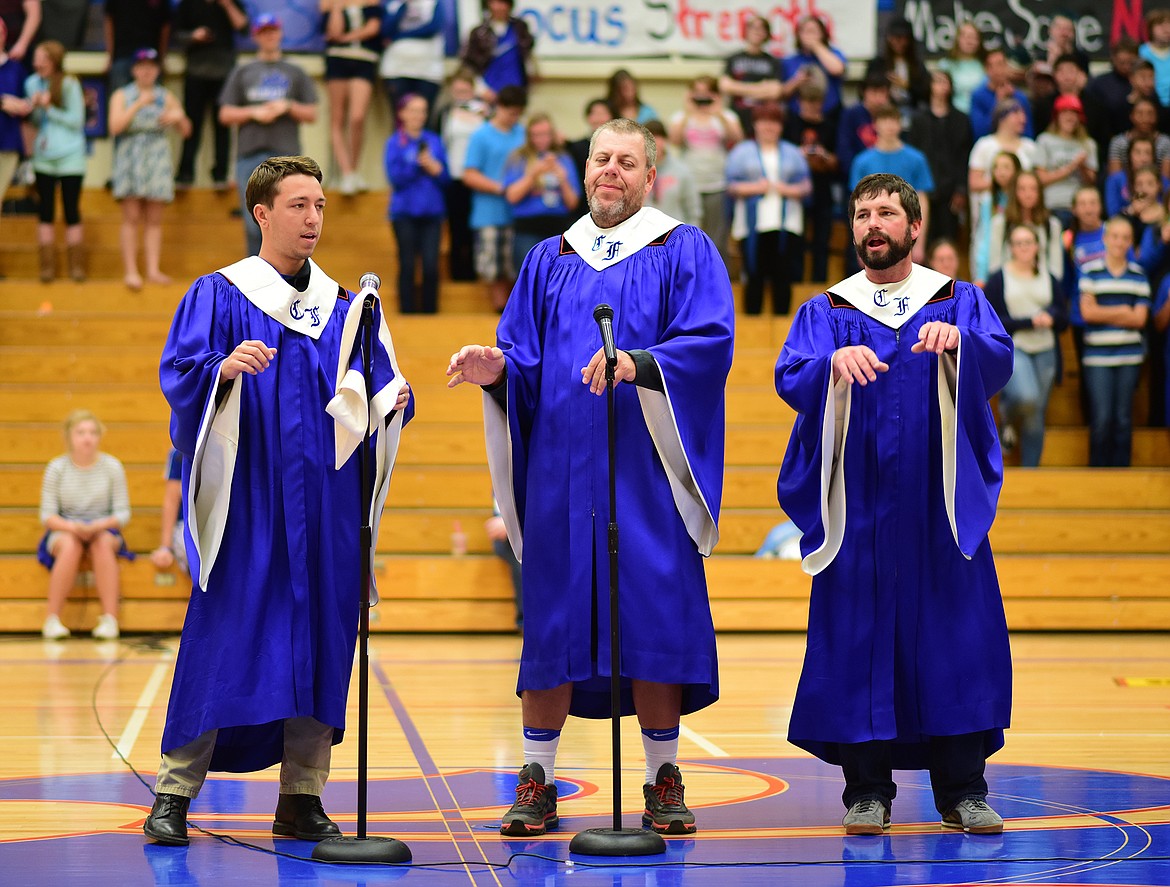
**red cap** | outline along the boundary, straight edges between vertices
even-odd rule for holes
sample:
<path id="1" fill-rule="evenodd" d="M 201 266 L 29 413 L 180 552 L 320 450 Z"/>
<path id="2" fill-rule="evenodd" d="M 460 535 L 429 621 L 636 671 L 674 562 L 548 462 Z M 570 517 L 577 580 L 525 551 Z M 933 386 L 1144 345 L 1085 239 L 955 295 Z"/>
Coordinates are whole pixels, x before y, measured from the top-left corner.
<path id="1" fill-rule="evenodd" d="M 1053 106 L 1053 113 L 1058 114 L 1064 111 L 1075 111 L 1079 116 L 1083 123 L 1085 119 L 1085 114 L 1082 102 L 1077 96 L 1065 94 L 1057 97 Z"/>

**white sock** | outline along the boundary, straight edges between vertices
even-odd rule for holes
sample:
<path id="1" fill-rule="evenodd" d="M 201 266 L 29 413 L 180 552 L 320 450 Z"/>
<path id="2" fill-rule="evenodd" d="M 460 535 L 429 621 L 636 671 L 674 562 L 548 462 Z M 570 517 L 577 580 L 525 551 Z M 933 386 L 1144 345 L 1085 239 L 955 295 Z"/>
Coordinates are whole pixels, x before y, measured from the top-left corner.
<path id="1" fill-rule="evenodd" d="M 646 773 L 645 784 L 653 784 L 656 780 L 658 772 L 663 763 L 674 763 L 677 759 L 679 739 L 679 726 L 668 729 L 641 729 L 646 762 Z"/>
<path id="2" fill-rule="evenodd" d="M 539 763 L 545 771 L 545 784 L 550 785 L 555 784 L 555 761 L 561 733 L 560 730 L 543 729 L 523 727 L 523 751 L 525 763 Z"/>

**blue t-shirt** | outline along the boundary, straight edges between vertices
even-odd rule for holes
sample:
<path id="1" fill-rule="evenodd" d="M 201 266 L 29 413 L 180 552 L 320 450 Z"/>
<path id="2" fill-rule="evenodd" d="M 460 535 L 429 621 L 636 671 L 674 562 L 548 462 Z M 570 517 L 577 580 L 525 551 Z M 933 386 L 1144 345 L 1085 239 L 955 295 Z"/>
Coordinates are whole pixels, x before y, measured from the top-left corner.
<path id="1" fill-rule="evenodd" d="M 1159 99 L 1164 106 L 1170 105 L 1170 54 L 1160 56 L 1149 43 L 1139 46 L 1139 56 L 1153 65 L 1155 76 L 1155 91 Z"/>
<path id="2" fill-rule="evenodd" d="M 827 115 L 834 113 L 841 105 L 841 77 L 830 75 L 815 55 L 803 53 L 795 53 L 784 58 L 780 61 L 783 82 L 789 80 L 807 65 L 817 66 L 826 76 L 826 90 L 823 107 L 823 112 Z M 789 100 L 788 111 L 792 116 L 798 114 L 799 106 L 799 97 L 795 95 Z M 846 65 L 848 59 L 838 48 L 830 46 L 829 50 Z"/>
<path id="3" fill-rule="evenodd" d="M 854 158 L 850 171 L 849 188 L 853 189 L 861 179 L 868 175 L 876 173 L 890 173 L 898 175 L 921 193 L 931 193 L 935 186 L 929 163 L 922 152 L 910 145 L 903 145 L 900 149 L 890 152 L 881 151 L 875 147 L 863 151 Z"/>
<path id="4" fill-rule="evenodd" d="M 0 95 L 11 95 L 19 97 L 24 95 L 25 72 L 21 62 L 10 58 L 0 68 Z M 21 132 L 21 119 L 0 110 L 0 151 L 23 152 L 23 142 Z"/>
<path id="5" fill-rule="evenodd" d="M 502 132 L 490 122 L 485 122 L 472 135 L 468 145 L 464 168 L 473 169 L 498 182 L 504 182 L 504 171 L 509 155 L 523 145 L 525 136 L 523 124 L 517 123 L 509 132 Z M 511 207 L 504 196 L 473 191 L 469 225 L 473 229 L 509 225 L 512 221 Z"/>
<path id="6" fill-rule="evenodd" d="M 560 181 L 551 174 L 542 183 L 542 188 L 539 194 L 530 192 L 524 199 L 512 205 L 512 214 L 514 219 L 553 215 L 558 216 L 567 215 L 570 211 L 564 202 Z M 562 152 L 557 159 L 565 172 L 571 185 L 580 198 L 581 186 L 577 179 L 578 174 L 572 158 Z M 505 188 L 523 177 L 527 162 L 521 158 L 507 163 L 504 175 Z"/>

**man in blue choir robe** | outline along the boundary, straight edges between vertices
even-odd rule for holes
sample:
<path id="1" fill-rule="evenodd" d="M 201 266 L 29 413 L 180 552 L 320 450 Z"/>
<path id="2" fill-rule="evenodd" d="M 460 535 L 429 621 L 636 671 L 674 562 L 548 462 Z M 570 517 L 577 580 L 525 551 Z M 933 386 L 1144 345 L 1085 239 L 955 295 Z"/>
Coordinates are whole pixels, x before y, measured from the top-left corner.
<path id="1" fill-rule="evenodd" d="M 359 446 L 369 428 L 374 479 L 370 515 L 375 536 L 402 425 L 414 408 L 397 364 L 388 330 L 375 302 L 376 343 L 372 349 L 373 390 L 367 393 L 357 340 L 362 302 L 328 277 L 310 258 L 321 235 L 324 205 L 320 167 L 309 157 L 278 157 L 263 161 L 248 180 L 247 197 L 263 236 L 260 254 L 198 279 L 179 304 L 161 360 L 160 383 L 172 410 L 171 437 L 183 460 L 187 550 L 194 583 L 175 668 L 153 809 L 144 826 L 145 835 L 162 844 L 187 845 L 186 811 L 209 771 L 250 772 L 281 763 L 280 790 L 272 832 L 317 841 L 340 833 L 321 807 L 320 795 L 329 771 L 331 746 L 341 741 L 359 617 L 362 507 Z"/>
<path id="2" fill-rule="evenodd" d="M 1001 747 L 1011 708 L 1011 662 L 1005 618 L 987 532 L 993 522 L 1002 479 L 1002 458 L 988 402 L 1012 372 L 1012 342 L 978 288 L 912 263 L 911 251 L 922 224 L 916 190 L 899 177 L 883 173 L 861 179 L 848 202 L 853 241 L 863 270 L 800 307 L 776 366 L 776 391 L 798 414 L 777 484 L 781 507 L 802 531 L 803 568 L 813 576 L 806 655 L 789 726 L 789 741 L 843 768 L 846 834 L 883 834 L 896 791 L 890 769 L 928 769 L 942 825 L 977 833 L 1001 833 L 1004 822 L 986 803 L 985 758 Z"/>
<path id="3" fill-rule="evenodd" d="M 712 242 L 703 232 L 642 204 L 655 176 L 655 143 L 648 131 L 627 119 L 602 125 L 593 136 L 585 183 L 590 212 L 561 236 L 545 240 L 529 253 L 497 329 L 498 347 L 467 345 L 453 356 L 447 371 L 450 388 L 466 381 L 484 386 L 485 424 L 493 483 L 510 540 L 523 565 L 524 641 L 517 684 L 522 701 L 524 763 L 518 781 L 516 802 L 504 817 L 501 833 L 522 836 L 539 834 L 558 825 L 554 763 L 560 732 L 568 714 L 596 718 L 609 715 L 610 649 L 607 525 L 609 518 L 605 361 L 593 308 L 601 302 L 612 306 L 617 355 L 615 390 L 617 486 L 615 512 L 620 533 L 618 585 L 621 597 L 622 713 L 638 713 L 647 757 L 644 824 L 669 834 L 694 832 L 694 816 L 686 806 L 677 759 L 680 716 L 711 704 L 718 696 L 716 648 L 702 561 L 718 539 L 717 521 L 722 489 L 725 381 L 732 361 L 734 312 L 728 275 Z"/>

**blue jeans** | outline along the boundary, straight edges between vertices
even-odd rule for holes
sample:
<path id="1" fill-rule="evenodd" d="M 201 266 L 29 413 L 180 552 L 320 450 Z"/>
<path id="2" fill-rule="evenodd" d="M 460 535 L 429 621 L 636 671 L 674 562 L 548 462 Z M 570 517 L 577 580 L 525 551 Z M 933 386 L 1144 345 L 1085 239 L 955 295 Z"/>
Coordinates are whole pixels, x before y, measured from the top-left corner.
<path id="1" fill-rule="evenodd" d="M 1141 370 L 1140 363 L 1120 366 L 1082 366 L 1082 376 L 1088 395 L 1090 419 L 1090 467 L 1127 467 L 1131 464 L 1133 400 Z"/>
<path id="2" fill-rule="evenodd" d="M 1013 373 L 999 395 L 998 407 L 1002 424 L 1010 424 L 1016 427 L 1020 437 L 1021 466 L 1035 467 L 1040 464 L 1044 440 L 1046 406 L 1054 383 L 1056 367 L 1056 351 L 1052 349 L 1032 354 L 1015 349 Z"/>
<path id="3" fill-rule="evenodd" d="M 237 159 L 235 168 L 239 201 L 243 216 L 243 223 L 246 242 L 246 256 L 258 255 L 261 245 L 261 231 L 250 209 L 246 204 L 246 189 L 248 180 L 253 171 L 265 160 L 270 156 L 267 151 L 259 153 L 242 156 Z"/>
<path id="4" fill-rule="evenodd" d="M 436 313 L 438 296 L 440 239 L 443 220 L 441 216 L 426 217 L 402 217 L 391 221 L 397 242 L 399 259 L 398 290 L 400 313 Z M 415 268 L 420 261 L 422 268 L 421 296 L 416 306 L 415 287 Z"/>

